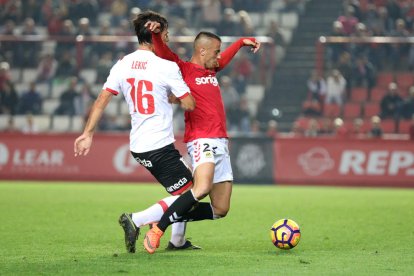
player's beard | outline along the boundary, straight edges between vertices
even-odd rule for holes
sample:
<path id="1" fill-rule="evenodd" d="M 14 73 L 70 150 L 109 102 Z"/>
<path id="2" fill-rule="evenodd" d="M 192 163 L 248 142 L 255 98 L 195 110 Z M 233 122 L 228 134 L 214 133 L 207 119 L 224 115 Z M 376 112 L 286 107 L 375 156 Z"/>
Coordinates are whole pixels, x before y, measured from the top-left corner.
<path id="1" fill-rule="evenodd" d="M 213 60 L 212 58 L 212 60 L 208 60 L 205 64 L 205 68 L 211 70 L 213 70 L 217 68 L 218 66 L 219 68 L 219 63 L 217 59 Z"/>

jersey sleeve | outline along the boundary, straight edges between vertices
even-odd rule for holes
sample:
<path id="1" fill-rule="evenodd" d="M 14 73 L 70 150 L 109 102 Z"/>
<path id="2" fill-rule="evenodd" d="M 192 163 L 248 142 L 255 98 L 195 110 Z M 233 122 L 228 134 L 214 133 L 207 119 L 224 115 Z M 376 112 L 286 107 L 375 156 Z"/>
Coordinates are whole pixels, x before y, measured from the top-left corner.
<path id="1" fill-rule="evenodd" d="M 112 68 L 110 71 L 109 75 L 104 85 L 103 86 L 103 90 L 105 90 L 115 95 L 118 95 L 121 91 L 120 76 L 121 78 L 122 74 L 120 71 L 120 61 L 118 61 Z"/>
<path id="2" fill-rule="evenodd" d="M 185 62 L 179 58 L 179 56 L 172 51 L 171 50 L 162 40 L 161 36 L 158 32 L 157 34 L 153 33 L 152 34 L 152 39 L 155 50 L 155 53 L 157 56 L 167 60 L 175 62 L 183 73 L 186 69 L 185 66 Z"/>
<path id="3" fill-rule="evenodd" d="M 247 38 L 241 38 L 232 44 L 221 53 L 221 57 L 219 60 L 219 66 L 217 69 L 217 71 L 219 71 L 225 68 L 232 59 L 234 56 L 238 51 L 238 50 L 244 46 L 243 40 Z M 249 39 L 255 42 L 255 38 L 250 37 L 246 39 Z"/>
<path id="4" fill-rule="evenodd" d="M 173 63 L 171 63 L 171 68 L 169 72 L 168 76 L 166 76 L 166 82 L 171 91 L 176 97 L 181 99 L 185 97 L 189 94 L 190 94 L 190 90 L 189 88 L 183 79 L 182 76 L 181 72 L 177 64 Z"/>
<path id="5" fill-rule="evenodd" d="M 181 61 L 177 54 L 171 51 L 171 50 L 162 40 L 160 33 L 152 33 L 152 37 L 153 43 L 155 50 L 155 54 L 160 57 L 177 63 Z"/>

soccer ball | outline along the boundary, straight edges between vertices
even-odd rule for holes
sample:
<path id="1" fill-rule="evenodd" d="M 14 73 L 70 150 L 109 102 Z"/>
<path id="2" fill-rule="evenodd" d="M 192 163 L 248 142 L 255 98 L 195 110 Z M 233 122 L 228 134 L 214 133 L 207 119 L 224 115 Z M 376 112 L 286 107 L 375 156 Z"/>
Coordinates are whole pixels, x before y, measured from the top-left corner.
<path id="1" fill-rule="evenodd" d="M 301 235 L 300 230 L 298 224 L 294 221 L 290 219 L 280 219 L 273 224 L 270 230 L 270 236 L 273 244 L 277 247 L 281 249 L 286 249 L 284 250 L 290 249 L 294 247 L 299 243 Z"/>

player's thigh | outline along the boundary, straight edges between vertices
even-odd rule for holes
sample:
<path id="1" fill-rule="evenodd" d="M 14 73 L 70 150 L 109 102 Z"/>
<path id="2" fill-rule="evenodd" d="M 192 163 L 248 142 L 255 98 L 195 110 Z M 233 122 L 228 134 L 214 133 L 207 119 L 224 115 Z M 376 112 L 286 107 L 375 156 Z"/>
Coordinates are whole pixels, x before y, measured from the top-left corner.
<path id="1" fill-rule="evenodd" d="M 212 189 L 214 176 L 215 164 L 211 162 L 204 162 L 206 163 L 199 164 L 195 170 L 193 175 L 194 181 L 194 187 L 193 189 L 194 195 L 197 199 L 201 199 L 208 195 Z"/>
<path id="2" fill-rule="evenodd" d="M 216 214 L 222 215 L 226 215 L 228 211 L 230 208 L 230 202 L 232 191 L 232 182 L 230 181 L 227 181 L 223 182 L 214 184 L 212 189 L 209 195 L 210 197 L 211 203 L 213 207 Z"/>
<path id="3" fill-rule="evenodd" d="M 192 187 L 193 179 L 191 171 L 178 151 L 172 144 L 163 148 L 149 152 L 143 153 L 132 153 L 133 157 L 142 165 L 144 165 L 166 190 L 169 193 L 173 195 L 177 195 Z"/>

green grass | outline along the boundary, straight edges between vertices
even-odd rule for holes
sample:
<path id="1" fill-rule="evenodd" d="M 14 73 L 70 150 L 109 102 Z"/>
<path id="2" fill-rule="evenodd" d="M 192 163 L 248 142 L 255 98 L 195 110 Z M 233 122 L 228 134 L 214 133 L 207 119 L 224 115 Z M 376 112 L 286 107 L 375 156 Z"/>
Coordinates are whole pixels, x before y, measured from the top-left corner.
<path id="1" fill-rule="evenodd" d="M 385 275 L 389 274 L 414 275 L 414 190 L 398 189 L 376 189 L 264 186 L 234 186 L 231 211 L 226 219 L 190 223 L 187 232 L 194 242 L 204 248 L 199 251 L 168 252 L 163 249 L 168 241 L 169 233 L 163 238 L 160 249 L 153 255 L 146 254 L 142 246 L 142 237 L 139 238 L 137 254 L 127 254 L 124 249 L 123 232 L 116 220 L 122 212 L 144 209 L 166 195 L 158 185 L 128 185 L 117 183 L 110 185 L 100 185 L 84 183 L 40 183 L 0 182 L 0 275 L 33 274 L 100 275 L 104 274 L 169 275 L 298 275 L 306 274 L 321 275 Z M 302 238 L 298 246 L 290 251 L 279 250 L 272 245 L 269 236 L 269 229 L 275 220 L 286 217 L 292 218 L 301 225 Z"/>

